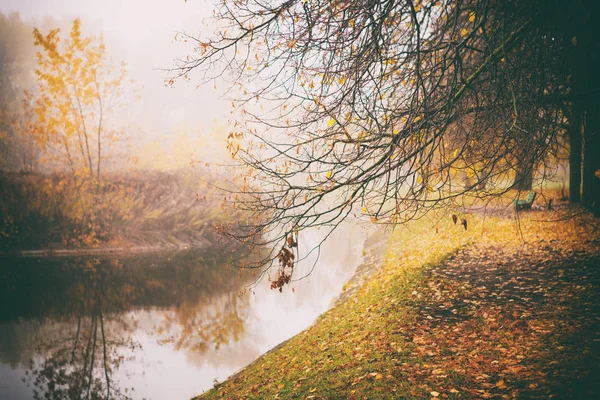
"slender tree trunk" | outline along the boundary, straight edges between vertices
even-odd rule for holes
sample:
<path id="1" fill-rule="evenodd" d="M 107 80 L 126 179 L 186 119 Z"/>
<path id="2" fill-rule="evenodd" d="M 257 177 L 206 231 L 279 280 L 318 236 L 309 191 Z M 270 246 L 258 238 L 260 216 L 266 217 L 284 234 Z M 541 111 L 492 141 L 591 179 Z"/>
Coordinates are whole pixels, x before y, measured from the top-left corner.
<path id="1" fill-rule="evenodd" d="M 569 117 L 568 137 L 569 139 L 569 199 L 570 203 L 579 203 L 581 199 L 581 184 L 582 174 L 581 170 L 582 156 L 582 146 L 581 125 L 582 123 L 581 106 L 575 103 L 571 107 L 571 113 Z"/>
<path id="2" fill-rule="evenodd" d="M 584 135 L 584 157 L 583 180 L 583 196 L 584 206 L 594 212 L 595 217 L 600 217 L 600 127 L 600 105 L 598 100 L 593 100 L 588 103 L 586 115 L 585 131 Z"/>
<path id="3" fill-rule="evenodd" d="M 103 108 L 102 97 L 100 91 L 100 87 L 97 80 L 94 75 L 95 82 L 95 86 L 97 91 L 97 96 L 99 111 L 99 117 L 97 133 L 97 180 L 100 181 L 101 161 L 101 140 L 102 132 L 103 112 Z"/>

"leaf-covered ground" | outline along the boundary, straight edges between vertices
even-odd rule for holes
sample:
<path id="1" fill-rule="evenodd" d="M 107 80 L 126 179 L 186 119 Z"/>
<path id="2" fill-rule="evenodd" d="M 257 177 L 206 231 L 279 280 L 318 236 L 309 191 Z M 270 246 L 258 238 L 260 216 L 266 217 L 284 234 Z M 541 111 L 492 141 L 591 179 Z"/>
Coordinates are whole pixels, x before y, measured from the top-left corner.
<path id="1" fill-rule="evenodd" d="M 206 394 L 202 398 L 338 398 L 342 399 L 439 398 L 600 398 L 600 242 L 587 217 L 564 221 L 551 211 L 522 213 L 519 219 L 465 216 L 469 223 L 467 232 L 460 224 L 454 225 L 450 216 L 431 216 L 396 230 L 390 237 L 384 260 L 374 274 L 325 314 L 311 327 Z"/>

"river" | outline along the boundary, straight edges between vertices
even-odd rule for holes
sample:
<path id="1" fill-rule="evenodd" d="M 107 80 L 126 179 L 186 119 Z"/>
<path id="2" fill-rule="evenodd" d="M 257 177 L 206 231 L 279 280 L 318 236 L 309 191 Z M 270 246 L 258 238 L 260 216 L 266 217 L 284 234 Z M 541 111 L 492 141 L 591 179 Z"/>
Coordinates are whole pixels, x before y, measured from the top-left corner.
<path id="1" fill-rule="evenodd" d="M 367 235 L 363 228 L 347 225 L 335 231 L 322 247 L 315 269 L 307 278 L 294 282 L 281 293 L 269 289 L 269 282 L 265 279 L 250 292 L 242 294 L 254 278 L 226 267 L 229 257 L 224 249 L 212 248 L 168 253 L 118 257 L 0 258 L 0 399 L 73 398 L 188 399 L 212 387 L 278 344 L 307 328 L 328 307 L 362 260 L 362 247 Z M 314 230 L 300 237 L 299 248 L 301 255 L 317 244 L 327 232 Z M 296 267 L 295 278 L 305 275 L 314 265 L 316 253 Z"/>

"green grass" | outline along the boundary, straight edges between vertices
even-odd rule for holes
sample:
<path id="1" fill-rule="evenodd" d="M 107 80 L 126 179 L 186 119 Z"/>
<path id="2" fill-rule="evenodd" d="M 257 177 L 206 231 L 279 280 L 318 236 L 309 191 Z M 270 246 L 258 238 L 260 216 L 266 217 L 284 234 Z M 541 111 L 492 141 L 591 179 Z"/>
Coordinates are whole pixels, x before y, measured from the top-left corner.
<path id="1" fill-rule="evenodd" d="M 464 289 L 456 280 L 435 278 L 433 271 L 450 256 L 468 244 L 485 244 L 518 254 L 524 243 L 554 243 L 564 249 L 587 245 L 578 222 L 544 223 L 540 221 L 554 218 L 550 211 L 522 214 L 518 226 L 512 218 L 482 218 L 470 215 L 461 215 L 469 220 L 469 231 L 451 223 L 450 216 L 432 215 L 398 228 L 390 235 L 384 260 L 374 275 L 349 297 L 321 316 L 314 325 L 290 340 L 278 349 L 265 355 L 236 375 L 198 398 L 205 399 L 223 398 L 242 399 L 286 398 L 295 399 L 322 399 L 457 398 L 477 398 L 489 396 L 494 391 L 517 394 L 519 382 L 509 370 L 500 376 L 492 363 L 521 331 L 507 332 L 508 328 L 491 330 L 487 314 L 478 313 L 455 325 L 442 320 L 439 328 L 431 327 L 418 310 L 439 303 L 437 287 L 440 283 L 449 290 L 444 294 L 450 299 L 459 299 L 464 290 L 475 297 L 478 292 Z M 454 325 L 471 334 L 472 338 L 453 332 L 455 342 L 445 340 Z M 480 370 L 469 363 L 477 357 L 493 367 Z M 535 373 L 543 368 L 534 362 L 530 368 Z M 499 311 L 491 308 L 490 313 Z"/>
<path id="2" fill-rule="evenodd" d="M 391 234 L 384 264 L 375 275 L 347 300 L 322 315 L 314 325 L 285 344 L 280 350 L 267 354 L 235 377 L 205 394 L 200 398 L 245 398 L 254 399 L 279 397 L 292 398 L 389 398 L 393 396 L 423 398 L 428 392 L 413 386 L 393 373 L 399 363 L 426 363 L 427 359 L 413 356 L 407 349 L 413 345 L 402 331 L 414 321 L 414 316 L 411 305 L 414 301 L 413 288 L 424 280 L 430 267 L 437 264 L 473 238 L 469 232 L 458 231 L 457 236 L 446 232 L 445 239 L 432 243 L 433 239 L 444 233 L 443 229 L 436 234 L 429 219 L 423 219 Z"/>

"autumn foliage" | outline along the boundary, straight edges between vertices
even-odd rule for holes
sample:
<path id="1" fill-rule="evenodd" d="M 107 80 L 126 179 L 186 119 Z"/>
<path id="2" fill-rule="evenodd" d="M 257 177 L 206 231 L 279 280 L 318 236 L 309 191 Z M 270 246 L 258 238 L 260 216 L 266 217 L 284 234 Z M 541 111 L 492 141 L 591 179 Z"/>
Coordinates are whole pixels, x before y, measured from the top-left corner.
<path id="1" fill-rule="evenodd" d="M 35 71 L 39 84 L 40 96 L 36 101 L 35 109 L 38 119 L 37 139 L 50 161 L 69 169 L 74 176 L 84 176 L 98 180 L 101 173 L 101 168 L 104 157 L 103 148 L 116 138 L 107 117 L 112 108 L 120 102 L 122 93 L 122 82 L 125 76 L 125 68 L 116 70 L 110 63 L 102 40 L 94 37 L 86 38 L 82 36 L 80 20 L 74 20 L 68 38 L 60 38 L 60 29 L 54 29 L 46 35 L 35 29 L 33 34 L 35 45 L 41 49 L 37 54 L 37 67 Z"/>

